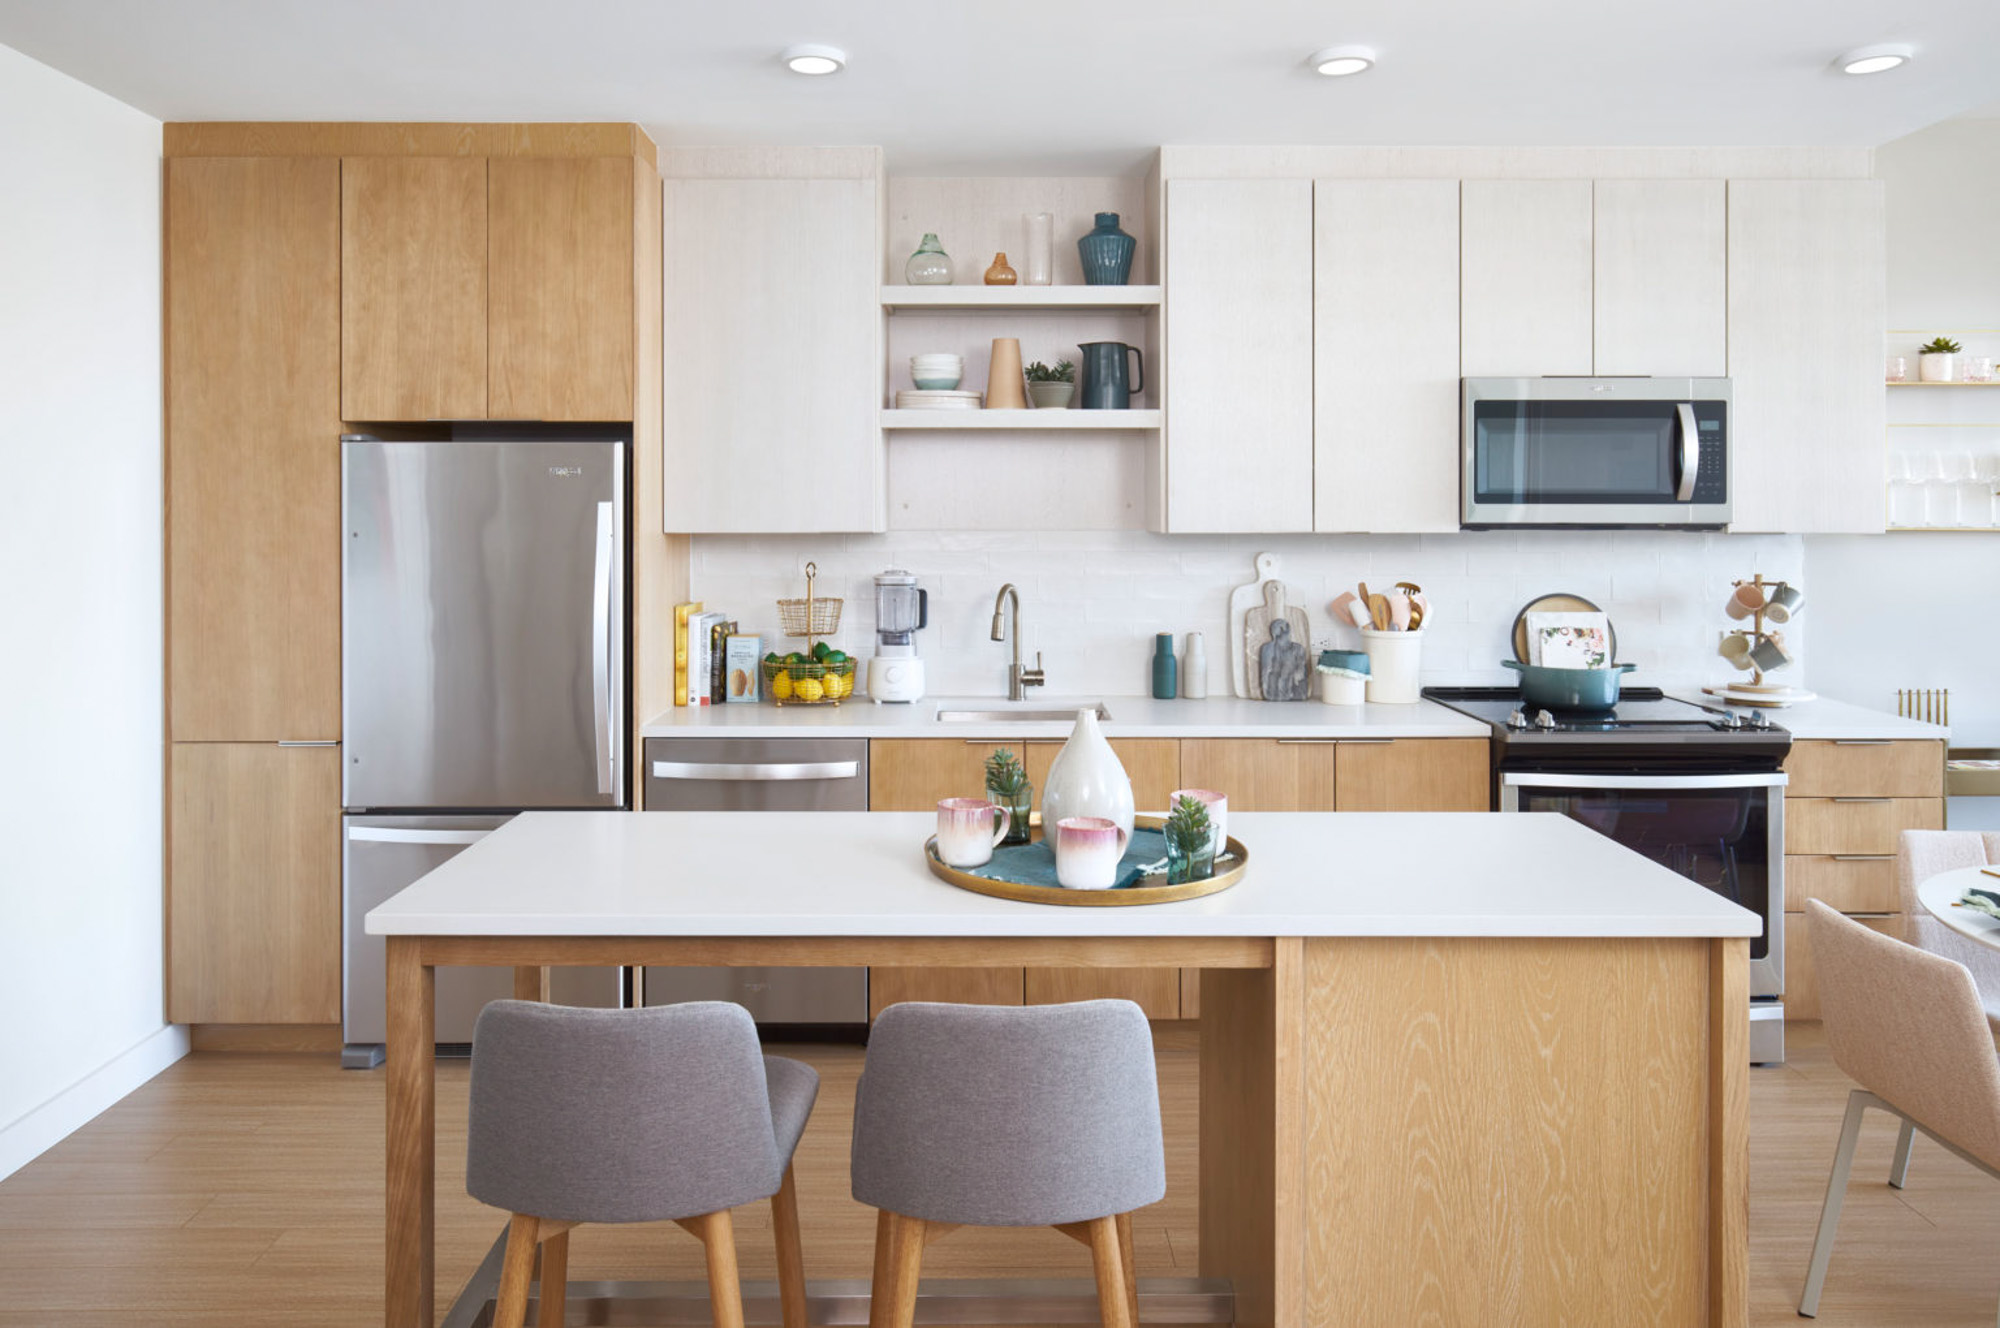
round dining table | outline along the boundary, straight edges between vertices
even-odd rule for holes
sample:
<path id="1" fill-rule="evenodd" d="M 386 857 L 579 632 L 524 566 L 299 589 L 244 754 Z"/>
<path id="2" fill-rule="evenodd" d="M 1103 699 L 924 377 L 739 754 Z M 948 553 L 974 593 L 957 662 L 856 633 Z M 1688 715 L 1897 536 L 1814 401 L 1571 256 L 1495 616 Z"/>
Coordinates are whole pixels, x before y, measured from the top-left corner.
<path id="1" fill-rule="evenodd" d="M 1939 874 L 1921 883 L 1918 888 L 1919 900 L 1927 911 L 1953 930 L 1983 945 L 2000 950 L 2000 920 L 1971 908 L 1959 906 L 1957 902 L 1970 887 L 2000 893 L 2000 879 L 1979 867 L 1967 867 Z"/>

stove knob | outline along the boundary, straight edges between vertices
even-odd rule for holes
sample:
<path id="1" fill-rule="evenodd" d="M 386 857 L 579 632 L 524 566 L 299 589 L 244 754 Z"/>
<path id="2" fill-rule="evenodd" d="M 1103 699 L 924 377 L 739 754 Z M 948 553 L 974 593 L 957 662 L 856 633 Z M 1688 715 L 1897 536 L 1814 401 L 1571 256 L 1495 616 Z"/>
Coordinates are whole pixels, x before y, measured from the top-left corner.
<path id="1" fill-rule="evenodd" d="M 1760 729 L 1768 729 L 1772 727 L 1772 723 L 1768 715 L 1762 711 L 1751 712 L 1747 722 L 1749 727 Z"/>
<path id="2" fill-rule="evenodd" d="M 1557 726 L 1555 718 L 1550 710 L 1544 709 L 1537 714 L 1534 723 L 1538 729 L 1544 731 L 1553 731 Z"/>
<path id="3" fill-rule="evenodd" d="M 1744 726 L 1742 720 L 1734 711 L 1728 711 L 1723 713 L 1719 723 L 1721 728 L 1731 730 L 1739 729 Z"/>
<path id="4" fill-rule="evenodd" d="M 1522 730 L 1529 727 L 1529 722 L 1521 709 L 1517 707 L 1508 716 L 1505 722 L 1507 727 L 1514 730 Z"/>

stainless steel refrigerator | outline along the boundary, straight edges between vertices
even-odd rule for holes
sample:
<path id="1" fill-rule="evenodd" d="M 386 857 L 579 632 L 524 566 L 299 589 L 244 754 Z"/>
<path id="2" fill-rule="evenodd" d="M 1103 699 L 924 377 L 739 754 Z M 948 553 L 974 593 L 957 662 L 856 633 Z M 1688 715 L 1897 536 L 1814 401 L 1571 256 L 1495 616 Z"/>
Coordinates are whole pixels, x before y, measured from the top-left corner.
<path id="1" fill-rule="evenodd" d="M 525 809 L 618 809 L 626 806 L 625 443 L 621 440 L 523 437 L 390 442 L 353 434 L 343 438 L 343 762 L 344 1064 L 379 1064 L 384 1033 L 384 944 L 361 929 L 367 911 Z M 439 970 L 437 1041 L 447 1047 L 470 1042 L 472 1021 L 485 1001 L 512 992 L 510 969 Z M 555 999 L 571 1004 L 616 1005 L 621 997 L 616 969 L 578 969 L 554 974 Z"/>

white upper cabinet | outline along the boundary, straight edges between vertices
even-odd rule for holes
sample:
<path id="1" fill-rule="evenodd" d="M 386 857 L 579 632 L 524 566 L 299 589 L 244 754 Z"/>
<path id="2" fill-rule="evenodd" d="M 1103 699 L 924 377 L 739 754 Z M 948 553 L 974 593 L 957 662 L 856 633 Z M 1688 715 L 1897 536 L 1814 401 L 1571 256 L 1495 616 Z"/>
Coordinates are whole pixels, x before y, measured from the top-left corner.
<path id="1" fill-rule="evenodd" d="M 879 178 L 668 178 L 663 181 L 664 525 L 670 533 L 879 531 L 885 526 L 882 436 L 878 416 L 883 375 L 879 294 L 881 193 Z"/>
<path id="2" fill-rule="evenodd" d="M 1593 182 L 1586 180 L 1480 180 L 1462 182 L 1461 372 L 1468 377 L 1587 375 L 1593 373 Z"/>
<path id="3" fill-rule="evenodd" d="M 1166 528 L 1173 532 L 1305 532 L 1313 529 L 1313 353 L 1314 283 L 1313 184 L 1307 180 L 1174 180 L 1166 185 Z"/>
<path id="4" fill-rule="evenodd" d="M 1882 386 L 1882 341 L 1886 320 L 1886 265 L 1882 185 L 1869 180 L 1733 180 L 1728 184 L 1728 369 L 1733 382 L 1733 530 L 1873 533 L 1884 529 L 1883 466 L 1885 395 Z"/>
<path id="5" fill-rule="evenodd" d="M 1602 376 L 1637 375 L 1715 377 L 1726 373 L 1727 234 L 1725 184 L 1719 180 L 1598 180 L 1594 186 L 1594 374 Z"/>
<path id="6" fill-rule="evenodd" d="M 1314 525 L 1319 531 L 1456 531 L 1459 523 L 1459 318 L 1460 186 L 1457 180 L 1382 180 L 1336 179 L 1315 183 L 1315 332 Z"/>

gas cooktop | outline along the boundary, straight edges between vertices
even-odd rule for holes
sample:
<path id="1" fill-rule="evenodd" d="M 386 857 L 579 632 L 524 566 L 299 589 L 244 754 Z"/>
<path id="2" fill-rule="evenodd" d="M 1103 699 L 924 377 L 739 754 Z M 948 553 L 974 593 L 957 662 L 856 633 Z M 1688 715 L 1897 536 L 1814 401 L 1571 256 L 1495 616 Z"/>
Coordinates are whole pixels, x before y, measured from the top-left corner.
<path id="1" fill-rule="evenodd" d="M 1422 692 L 1429 699 L 1487 723 L 1493 730 L 1495 767 L 1520 768 L 1529 762 L 1558 761 L 1570 768 L 1601 763 L 1626 768 L 1776 769 L 1790 748 L 1791 734 L 1759 711 L 1747 716 L 1668 698 L 1658 688 L 1627 687 L 1615 709 L 1554 711 L 1524 704 L 1519 689 L 1500 687 L 1432 687 Z"/>

